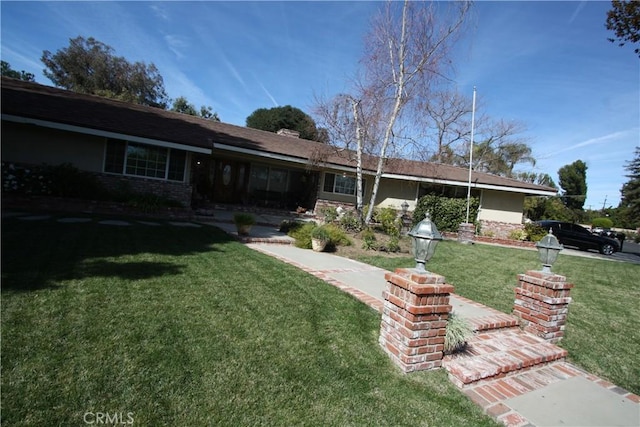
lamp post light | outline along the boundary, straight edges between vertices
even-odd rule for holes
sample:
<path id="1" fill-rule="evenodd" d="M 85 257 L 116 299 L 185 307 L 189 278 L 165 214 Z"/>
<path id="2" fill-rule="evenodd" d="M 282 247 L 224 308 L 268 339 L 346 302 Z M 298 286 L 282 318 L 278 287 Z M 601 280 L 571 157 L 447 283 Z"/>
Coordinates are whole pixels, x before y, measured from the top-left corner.
<path id="1" fill-rule="evenodd" d="M 408 202 L 406 200 L 401 204 L 402 214 L 403 216 L 407 214 L 409 206 Z"/>
<path id="2" fill-rule="evenodd" d="M 437 229 L 435 224 L 431 221 L 429 213 L 427 212 L 424 219 L 414 226 L 408 234 L 412 239 L 413 252 L 416 263 L 415 269 L 419 273 L 424 273 L 428 271 L 425 268 L 425 264 L 431 259 L 435 252 L 436 247 L 440 240 L 442 240 L 442 236 Z"/>
<path id="3" fill-rule="evenodd" d="M 543 264 L 542 273 L 551 273 L 551 267 L 555 262 L 560 252 L 563 248 L 563 245 L 561 245 L 553 234 L 551 228 L 548 234 L 539 241 L 536 245 L 539 255 L 540 262 Z"/>

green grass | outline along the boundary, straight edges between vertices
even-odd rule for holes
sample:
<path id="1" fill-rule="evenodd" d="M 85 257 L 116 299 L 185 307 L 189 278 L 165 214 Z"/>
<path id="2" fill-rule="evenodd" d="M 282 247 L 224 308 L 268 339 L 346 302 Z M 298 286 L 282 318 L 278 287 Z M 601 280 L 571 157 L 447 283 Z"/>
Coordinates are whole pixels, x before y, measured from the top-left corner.
<path id="1" fill-rule="evenodd" d="M 632 392 L 640 395 L 640 265 L 572 256 L 561 253 L 552 271 L 567 277 L 567 281 L 576 285 L 571 291 L 572 302 L 570 306 L 566 331 L 560 345 L 569 351 L 569 360 L 597 375 L 603 377 Z M 427 269 L 445 276 L 448 283 L 454 284 L 456 293 L 507 313 L 511 313 L 517 284 L 517 274 L 541 268 L 535 251 L 484 245 L 464 245 L 451 241 L 444 241 L 439 245 L 433 258 L 427 265 Z M 416 265 L 410 257 L 393 258 L 372 255 L 356 257 L 361 261 L 390 270 L 400 267 L 412 267 Z"/>
<path id="2" fill-rule="evenodd" d="M 244 247 L 213 227 L 192 228 L 135 225 L 127 228 L 93 223 L 78 224 L 4 219 L 2 223 L 2 425 L 82 425 L 85 412 L 99 412 L 131 414 L 136 425 L 323 425 L 385 425 L 474 426 L 497 425 L 451 385 L 442 370 L 405 375 L 395 368 L 377 344 L 380 315 L 350 296 L 304 272 Z"/>

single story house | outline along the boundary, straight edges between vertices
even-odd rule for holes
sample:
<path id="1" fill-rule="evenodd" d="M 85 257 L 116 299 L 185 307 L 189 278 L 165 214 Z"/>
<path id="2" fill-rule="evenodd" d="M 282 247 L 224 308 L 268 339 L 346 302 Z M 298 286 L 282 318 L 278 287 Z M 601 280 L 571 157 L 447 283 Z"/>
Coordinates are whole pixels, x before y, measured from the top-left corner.
<path id="1" fill-rule="evenodd" d="M 298 138 L 294 132 L 273 133 L 204 119 L 187 115 L 2 77 L 1 83 L 2 161 L 29 165 L 70 163 L 81 170 L 95 173 L 108 189 L 125 183 L 137 191 L 150 192 L 172 198 L 187 206 L 197 205 L 200 201 L 291 209 L 299 206 L 313 210 L 323 205 L 353 205 L 355 201 L 355 164 L 347 152 L 340 152 L 325 144 Z M 400 159 L 388 159 L 376 200 L 377 206 L 399 208 L 405 200 L 412 210 L 420 197 L 431 192 L 466 197 L 469 170 L 448 165 Z M 502 234 L 522 224 L 524 197 L 528 195 L 553 196 L 555 189 L 490 174 L 473 172 L 471 182 L 472 194 L 480 198 L 479 220 L 484 230 L 493 229 Z M 365 194 L 371 195 L 375 166 L 375 158 L 365 158 Z"/>

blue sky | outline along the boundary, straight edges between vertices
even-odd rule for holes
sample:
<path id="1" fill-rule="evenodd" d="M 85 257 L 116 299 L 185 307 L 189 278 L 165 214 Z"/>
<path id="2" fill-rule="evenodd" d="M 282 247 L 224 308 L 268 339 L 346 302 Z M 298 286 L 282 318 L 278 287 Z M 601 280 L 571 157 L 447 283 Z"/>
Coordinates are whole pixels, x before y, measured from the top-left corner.
<path id="1" fill-rule="evenodd" d="M 80 35 L 100 40 L 131 61 L 153 62 L 159 69 L 170 97 L 186 96 L 194 105 L 211 105 L 224 122 L 241 125 L 255 109 L 290 104 L 311 114 L 316 96 L 332 96 L 349 89 L 349 78 L 357 68 L 370 18 L 383 3 L 367 1 L 342 2 L 1 2 L 1 57 L 15 69 L 35 73 L 37 83 L 52 84 L 42 73 L 42 50 L 55 51 L 68 45 L 69 39 Z M 588 193 L 585 208 L 618 205 L 622 183 L 626 182 L 624 164 L 633 157 L 634 147 L 640 145 L 640 61 L 630 45 L 621 48 L 606 40 L 611 34 L 603 27 L 610 2 L 594 1 L 570 2 L 501 2 L 477 1 L 474 6 L 467 32 L 454 50 L 455 81 L 460 91 L 470 97 L 475 85 L 482 111 L 494 118 L 522 121 L 528 128 L 525 134 L 538 161 L 533 171 L 549 173 L 557 182 L 557 169 L 578 159 L 587 162 Z"/>

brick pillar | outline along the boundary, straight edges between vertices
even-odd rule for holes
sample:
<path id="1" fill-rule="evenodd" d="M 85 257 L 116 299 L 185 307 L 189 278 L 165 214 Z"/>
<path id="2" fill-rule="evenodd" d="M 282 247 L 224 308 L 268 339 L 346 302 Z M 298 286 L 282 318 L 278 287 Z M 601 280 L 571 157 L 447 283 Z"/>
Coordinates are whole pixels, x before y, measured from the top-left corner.
<path id="1" fill-rule="evenodd" d="M 570 290 L 574 285 L 567 283 L 564 276 L 551 273 L 544 273 L 540 271 L 529 270 L 526 274 L 518 274 L 519 285 L 515 290 L 516 295 L 514 305 L 513 314 L 521 320 L 524 326 L 524 330 L 540 337 L 552 343 L 558 343 L 563 338 L 568 311 L 568 306 L 571 301 Z"/>
<path id="2" fill-rule="evenodd" d="M 447 320 L 452 307 L 449 303 L 450 294 L 454 289 L 452 285 L 446 284 L 443 276 L 431 273 L 418 273 L 413 269 L 398 269 L 393 273 L 386 273 L 387 287 L 383 295 L 384 301 L 379 342 L 383 349 L 405 373 L 421 370 L 427 370 L 441 367 L 444 348 Z"/>

